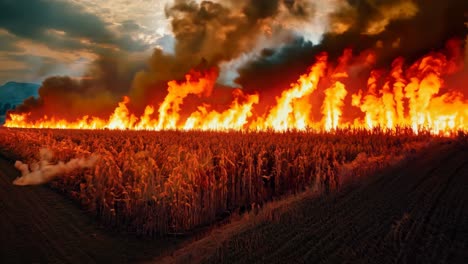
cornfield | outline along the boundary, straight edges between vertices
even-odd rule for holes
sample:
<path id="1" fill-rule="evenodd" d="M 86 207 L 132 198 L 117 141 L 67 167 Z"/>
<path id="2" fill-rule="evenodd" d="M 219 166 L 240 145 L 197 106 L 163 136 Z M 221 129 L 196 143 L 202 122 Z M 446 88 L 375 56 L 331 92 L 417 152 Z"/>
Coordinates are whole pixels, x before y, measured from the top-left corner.
<path id="1" fill-rule="evenodd" d="M 149 131 L 71 130 L 0 129 L 0 146 L 2 155 L 32 163 L 37 162 L 40 149 L 47 148 L 55 153 L 55 161 L 65 161 L 94 154 L 100 158 L 94 167 L 67 173 L 48 184 L 79 203 L 97 217 L 102 224 L 121 230 L 150 236 L 189 232 L 195 228 L 211 224 L 233 213 L 239 213 L 260 207 L 266 202 L 309 189 L 324 193 L 328 193 L 340 188 L 346 178 L 359 178 L 387 165 L 397 157 L 427 143 L 432 137 L 427 133 L 414 134 L 410 128 L 387 132 L 382 130 L 339 130 L 332 133 L 317 133 L 300 131 L 274 132 L 231 132 L 171 131 L 153 132 Z"/>

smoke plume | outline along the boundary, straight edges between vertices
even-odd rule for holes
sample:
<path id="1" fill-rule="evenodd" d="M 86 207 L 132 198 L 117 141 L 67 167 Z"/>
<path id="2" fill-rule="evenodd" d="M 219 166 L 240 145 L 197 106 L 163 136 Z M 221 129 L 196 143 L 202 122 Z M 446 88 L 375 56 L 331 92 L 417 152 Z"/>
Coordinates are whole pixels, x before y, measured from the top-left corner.
<path id="1" fill-rule="evenodd" d="M 316 44 L 301 36 L 279 48 L 266 50 L 261 55 L 240 67 L 239 76 L 236 82 L 243 87 L 260 91 L 267 91 L 279 86 L 284 87 L 293 81 L 295 77 L 306 71 L 309 66 L 313 64 L 316 55 L 321 52 L 327 52 L 331 61 L 336 61 L 345 49 L 351 48 L 354 54 L 359 54 L 370 49 L 375 55 L 375 67 L 388 69 L 394 59 L 402 56 L 410 64 L 424 55 L 434 51 L 443 49 L 447 40 L 455 38 L 464 39 L 468 33 L 465 23 L 467 19 L 468 9 L 468 1 L 450 0 L 446 1 L 430 0 L 416 0 L 412 1 L 398 0 L 386 0 L 382 1 L 366 0 L 359 1 L 351 0 L 332 1 L 336 10 L 328 14 L 327 32 L 322 35 L 320 43 Z"/>
<path id="2" fill-rule="evenodd" d="M 164 53 L 160 50 L 156 49 L 149 61 L 147 69 L 137 74 L 134 80 L 131 93 L 132 98 L 142 104 L 145 98 L 161 98 L 160 92 L 164 92 L 165 85 L 168 80 L 179 80 L 192 68 L 218 68 L 221 64 L 244 57 L 260 46 L 280 46 L 294 38 L 293 32 L 287 27 L 288 23 L 301 21 L 305 22 L 314 15 L 312 3 L 308 1 L 252 0 L 204 1 L 200 3 L 187 0 L 176 0 L 174 5 L 166 8 L 166 14 L 171 23 L 174 36 L 176 40 L 174 55 Z"/>
<path id="3" fill-rule="evenodd" d="M 125 59 L 127 55 L 123 53 L 106 53 L 101 55 L 91 64 L 84 77 L 78 78 L 74 78 L 67 76 L 53 76 L 44 80 L 38 92 L 40 98 L 28 98 L 13 112 L 20 113 L 31 113 L 38 116 L 53 114 L 57 117 L 72 119 L 85 114 L 96 116 L 109 114 L 119 100 L 128 93 L 128 87 L 130 87 L 134 74 L 142 68 L 142 63 L 136 60 L 132 61 Z"/>
<path id="4" fill-rule="evenodd" d="M 226 89 L 223 85 L 237 86 L 248 92 L 259 92 L 262 103 L 274 99 L 273 89 L 287 87 L 315 61 L 315 57 L 321 52 L 327 52 L 331 61 L 336 61 L 345 49 L 351 48 L 355 56 L 371 50 L 374 55 L 373 66 L 388 69 L 394 59 L 402 55 L 409 65 L 423 55 L 435 50 L 443 49 L 446 41 L 453 38 L 464 39 L 468 32 L 467 27 L 468 1 L 452 0 L 335 0 L 323 1 L 301 0 L 234 0 L 216 1 L 174 0 L 173 4 L 166 6 L 165 13 L 170 22 L 175 40 L 174 52 L 170 54 L 156 48 L 144 66 L 139 62 L 129 63 L 126 55 L 119 54 L 103 55 L 93 65 L 84 78 L 54 77 L 45 80 L 39 91 L 40 99 L 28 99 L 15 112 L 32 112 L 32 116 L 48 114 L 71 119 L 82 115 L 108 116 L 122 96 L 129 95 L 133 109 L 142 112 L 145 105 L 159 105 L 167 95 L 168 82 L 172 80 L 185 80 L 185 76 L 190 70 L 207 71 L 215 70 L 220 72 L 219 82 L 211 97 L 228 98 L 233 90 Z M 356 67 L 355 76 L 369 76 L 370 67 Z M 186 103 L 195 99 L 187 98 Z"/>
<path id="5" fill-rule="evenodd" d="M 13 184 L 22 186 L 31 185 L 37 185 L 46 183 L 61 175 L 75 170 L 93 167 L 99 158 L 93 154 L 87 158 L 76 158 L 72 159 L 67 162 L 60 161 L 57 163 L 52 163 L 54 156 L 53 152 L 48 149 L 40 149 L 40 160 L 36 163 L 31 164 L 31 166 L 20 161 L 15 161 L 15 167 L 21 172 L 21 176 L 17 178 L 13 181 Z"/>

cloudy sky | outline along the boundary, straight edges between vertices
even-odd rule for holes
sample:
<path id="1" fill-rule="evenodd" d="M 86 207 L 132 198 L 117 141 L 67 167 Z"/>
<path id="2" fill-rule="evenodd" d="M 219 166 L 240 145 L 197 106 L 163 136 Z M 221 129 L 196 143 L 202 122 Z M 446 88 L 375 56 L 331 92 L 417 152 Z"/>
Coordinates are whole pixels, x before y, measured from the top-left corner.
<path id="1" fill-rule="evenodd" d="M 6 81 L 35 82 L 40 82 L 48 76 L 53 75 L 60 75 L 81 76 L 89 63 L 95 59 L 97 54 L 109 52 L 121 52 L 131 57 L 147 57 L 153 47 L 160 46 L 170 53 L 173 42 L 168 21 L 164 14 L 164 6 L 172 0 L 114 0 L 110 1 L 92 0 L 0 0 L 0 85 Z"/>
<path id="2" fill-rule="evenodd" d="M 106 54 L 110 52 L 119 52 L 119 57 L 143 61 L 148 58 L 155 47 L 159 47 L 168 53 L 172 53 L 175 41 L 171 29 L 170 23 L 165 14 L 165 8 L 173 4 L 175 0 L 19 0 L 0 0 L 0 85 L 8 81 L 31 82 L 40 83 L 49 76 L 58 75 L 66 75 L 74 77 L 81 77 L 92 61 L 96 59 L 98 54 Z M 314 12 L 315 16 L 306 28 L 299 26 L 300 34 L 317 43 L 324 30 L 325 16 L 333 4 L 343 0 L 329 0 L 314 2 L 320 12 Z M 234 61 L 230 67 L 236 66 L 240 62 Z M 259 48 L 267 46 L 264 42 Z M 226 71 L 231 75 L 233 71 Z"/>
<path id="3" fill-rule="evenodd" d="M 173 5 L 174 0 L 0 0 L 0 85 L 8 81 L 31 82 L 40 83 L 49 76 L 66 75 L 73 77 L 81 77 L 100 53 L 140 62 L 147 61 L 155 47 L 159 47 L 168 53 L 172 53 L 175 43 L 169 20 L 165 16 L 165 8 Z M 341 39 L 346 45 L 356 40 L 353 46 L 362 46 L 362 38 L 366 36 L 370 43 L 377 39 L 393 43 L 397 41 L 412 52 L 420 46 L 437 47 L 449 37 L 464 36 L 460 31 L 467 31 L 463 24 L 466 20 L 467 1 L 453 0 L 442 1 L 436 0 L 388 0 L 384 1 L 366 0 L 359 1 L 337 0 L 283 0 L 283 6 L 289 7 L 275 13 L 267 26 L 259 30 L 267 35 L 267 40 L 261 37 L 256 38 L 256 45 L 230 61 L 224 61 L 221 65 L 221 79 L 228 84 L 236 77 L 238 66 L 258 55 L 265 48 L 279 48 L 285 41 L 280 33 L 286 30 L 315 44 L 320 43 L 325 32 L 330 32 L 337 35 L 350 31 Z M 237 1 L 215 0 L 223 4 L 240 2 L 253 5 L 258 5 L 260 9 L 274 1 L 241 0 Z M 218 18 L 228 30 L 233 30 L 229 19 Z M 218 27 L 209 28 L 210 21 L 202 25 L 214 34 L 220 31 Z M 272 31 L 280 38 L 279 42 L 270 33 L 272 26 L 281 27 L 281 31 Z M 339 41 L 332 38 L 326 44 L 332 47 Z M 401 21 L 389 29 L 385 31 L 392 21 Z M 292 14 L 296 19 L 289 19 Z M 250 11 L 249 7 L 243 11 Z"/>

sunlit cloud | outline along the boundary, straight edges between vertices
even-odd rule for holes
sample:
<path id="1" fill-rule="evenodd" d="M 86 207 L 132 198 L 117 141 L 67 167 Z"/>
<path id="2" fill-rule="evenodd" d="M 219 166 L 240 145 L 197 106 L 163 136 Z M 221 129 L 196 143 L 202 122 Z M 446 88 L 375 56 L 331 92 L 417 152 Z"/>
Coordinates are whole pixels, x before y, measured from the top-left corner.
<path id="1" fill-rule="evenodd" d="M 20 1 L 0 2 L 0 8 L 5 13 L 0 19 L 0 55 L 9 55 L 8 61 L 3 57 L 0 69 L 0 83 L 19 78 L 26 81 L 40 81 L 48 75 L 69 74 L 73 76 L 77 76 L 83 73 L 88 64 L 102 54 L 113 52 L 125 53 L 129 56 L 141 57 L 141 53 L 149 53 L 152 47 L 165 47 L 157 42 L 164 37 L 170 26 L 164 18 L 164 1 L 92 1 L 88 0 L 46 1 L 32 0 L 30 1 Z M 18 21 L 16 13 L 21 13 L 24 18 Z M 24 76 L 20 74 L 24 69 Z"/>

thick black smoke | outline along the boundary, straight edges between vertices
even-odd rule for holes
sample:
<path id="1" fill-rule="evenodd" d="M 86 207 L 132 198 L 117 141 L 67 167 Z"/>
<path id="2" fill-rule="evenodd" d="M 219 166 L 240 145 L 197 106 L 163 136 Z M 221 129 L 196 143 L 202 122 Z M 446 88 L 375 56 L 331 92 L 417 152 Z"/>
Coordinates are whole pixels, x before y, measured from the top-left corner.
<path id="1" fill-rule="evenodd" d="M 221 61 L 229 60 L 236 57 L 242 53 L 249 50 L 255 43 L 257 35 L 261 34 L 263 22 L 262 20 L 269 19 L 278 13 L 279 0 L 257 0 L 255 1 L 248 1 L 242 9 L 237 11 L 235 7 L 227 7 L 215 2 L 205 1 L 199 5 L 193 2 L 181 1 L 177 1 L 175 5 L 167 10 L 168 17 L 172 17 L 172 26 L 173 32 L 177 41 L 176 48 L 176 55 L 183 57 L 194 57 L 199 60 L 202 58 L 206 60 L 209 65 L 216 65 Z M 232 1 L 231 5 L 236 2 Z"/>
<path id="2" fill-rule="evenodd" d="M 345 48 L 352 48 L 355 54 L 371 49 L 377 54 L 376 67 L 389 67 L 396 57 L 403 56 L 409 64 L 414 60 L 430 52 L 442 49 L 447 41 L 452 38 L 465 39 L 468 33 L 465 23 L 468 19 L 468 1 L 460 0 L 449 0 L 445 1 L 433 0 L 418 0 L 414 1 L 400 0 L 384 0 L 380 1 L 368 0 L 347 0 L 345 5 L 330 15 L 330 32 L 325 34 L 320 44 L 315 45 L 303 39 L 298 39 L 294 42 L 281 49 L 265 51 L 261 57 L 244 65 L 240 70 L 240 76 L 236 81 L 241 85 L 250 89 L 263 91 L 279 85 L 284 86 L 306 70 L 314 62 L 316 54 L 324 51 L 328 53 L 331 61 L 336 61 Z M 413 6 L 407 4 L 413 2 Z"/>
<path id="3" fill-rule="evenodd" d="M 176 40 L 175 55 L 168 55 L 159 50 L 155 50 L 148 64 L 148 69 L 136 76 L 132 89 L 132 99 L 143 103 L 146 98 L 161 98 L 161 93 L 165 92 L 164 86 L 167 80 L 180 79 L 191 69 L 202 66 L 208 68 L 219 67 L 220 63 L 232 60 L 252 50 L 257 44 L 259 37 L 277 35 L 279 29 L 273 25 L 278 22 L 274 20 L 281 16 L 282 21 L 307 19 L 309 16 L 313 16 L 313 10 L 308 1 L 252 0 L 231 0 L 215 2 L 211 1 L 203 1 L 199 3 L 187 0 L 176 0 L 174 5 L 166 8 L 166 16 L 171 20 L 172 28 Z"/>
<path id="4" fill-rule="evenodd" d="M 32 97 L 25 100 L 22 105 L 19 105 L 15 111 L 18 113 L 31 112 L 33 116 L 41 117 L 45 114 L 53 114 L 57 117 L 64 118 L 73 119 L 79 116 L 87 115 L 100 116 L 108 116 L 109 112 L 123 96 L 127 94 L 135 73 L 142 68 L 141 61 L 129 62 L 122 54 L 114 53 L 101 54 L 98 59 L 96 59 L 82 78 L 74 78 L 67 76 L 56 76 L 50 77 L 44 80 L 38 92 L 40 97 L 36 99 Z"/>

